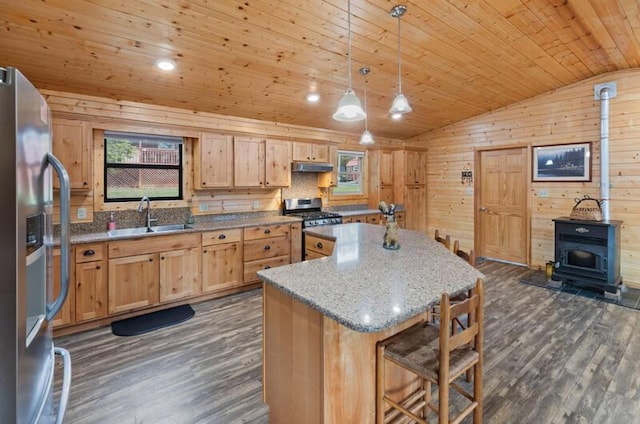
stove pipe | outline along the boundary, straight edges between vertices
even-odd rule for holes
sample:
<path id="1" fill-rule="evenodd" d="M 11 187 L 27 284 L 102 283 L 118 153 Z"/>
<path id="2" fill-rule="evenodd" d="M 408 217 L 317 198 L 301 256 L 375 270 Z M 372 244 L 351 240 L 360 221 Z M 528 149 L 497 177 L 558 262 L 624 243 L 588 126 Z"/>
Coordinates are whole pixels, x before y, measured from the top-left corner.
<path id="1" fill-rule="evenodd" d="M 601 100 L 600 133 L 600 174 L 601 204 L 603 220 L 607 222 L 610 218 L 610 201 L 609 158 L 609 100 L 615 97 L 616 93 L 616 83 L 597 84 L 594 88 L 594 92 L 595 98 Z"/>

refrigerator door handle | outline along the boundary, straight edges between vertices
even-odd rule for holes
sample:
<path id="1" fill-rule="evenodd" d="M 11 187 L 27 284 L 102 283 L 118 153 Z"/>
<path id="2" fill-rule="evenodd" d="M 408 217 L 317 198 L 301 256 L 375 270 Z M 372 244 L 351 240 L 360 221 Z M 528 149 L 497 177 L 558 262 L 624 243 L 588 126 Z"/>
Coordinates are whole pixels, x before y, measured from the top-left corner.
<path id="1" fill-rule="evenodd" d="M 64 348 L 55 347 L 54 350 L 55 354 L 61 356 L 63 360 L 63 378 L 59 404 L 55 424 L 62 424 L 68 401 L 71 379 L 71 360 L 70 353 Z"/>
<path id="2" fill-rule="evenodd" d="M 69 287 L 70 247 L 70 236 L 69 232 L 70 222 L 70 187 L 68 174 L 61 162 L 51 153 L 48 153 L 47 160 L 55 170 L 58 176 L 60 184 L 60 219 L 61 233 L 60 240 L 61 256 L 60 271 L 61 275 L 60 284 L 60 292 L 56 300 L 51 304 L 47 304 L 47 320 L 51 321 L 61 308 L 67 298 Z"/>

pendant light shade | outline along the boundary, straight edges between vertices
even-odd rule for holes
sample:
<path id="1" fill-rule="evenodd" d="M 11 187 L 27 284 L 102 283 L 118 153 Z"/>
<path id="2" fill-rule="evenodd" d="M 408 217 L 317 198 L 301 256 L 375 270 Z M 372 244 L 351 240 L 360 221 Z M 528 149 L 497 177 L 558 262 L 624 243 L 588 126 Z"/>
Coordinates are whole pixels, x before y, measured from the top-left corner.
<path id="1" fill-rule="evenodd" d="M 372 134 L 369 132 L 368 127 L 367 104 L 367 82 L 366 75 L 370 72 L 370 68 L 364 67 L 358 71 L 365 77 L 364 104 L 365 122 L 365 129 L 360 138 L 359 144 L 364 145 L 369 145 L 376 144 Z"/>
<path id="2" fill-rule="evenodd" d="M 333 119 L 340 121 L 345 121 L 349 122 L 362 120 L 366 118 L 366 114 L 362 108 L 360 101 L 352 89 L 351 66 L 351 30 L 350 25 L 351 21 L 350 0 L 348 2 L 348 87 L 345 93 L 339 102 L 337 110 L 333 115 Z"/>
<path id="3" fill-rule="evenodd" d="M 338 121 L 344 121 L 348 122 L 353 121 L 359 121 L 365 119 L 366 115 L 359 99 L 350 87 L 345 93 L 339 102 L 337 110 L 333 115 L 333 118 Z"/>
<path id="4" fill-rule="evenodd" d="M 402 115 L 412 111 L 407 98 L 402 93 L 401 50 L 400 18 L 406 11 L 406 5 L 395 5 L 390 12 L 391 16 L 398 19 L 398 92 L 389 111 L 391 115 Z"/>

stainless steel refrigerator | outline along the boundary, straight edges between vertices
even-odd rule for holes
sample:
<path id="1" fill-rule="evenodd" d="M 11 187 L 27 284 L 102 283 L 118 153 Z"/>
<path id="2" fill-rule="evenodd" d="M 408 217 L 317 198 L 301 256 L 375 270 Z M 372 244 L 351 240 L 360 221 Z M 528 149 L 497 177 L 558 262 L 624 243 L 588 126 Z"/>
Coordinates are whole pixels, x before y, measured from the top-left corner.
<path id="1" fill-rule="evenodd" d="M 71 372 L 70 356 L 66 350 L 54 347 L 51 321 L 66 300 L 69 284 L 69 187 L 67 174 L 60 162 L 51 154 L 51 123 L 50 112 L 45 100 L 34 87 L 17 69 L 0 67 L 0 423 L 38 424 L 61 423 L 67 403 Z M 60 179 L 61 232 L 60 236 L 61 256 L 60 293 L 53 293 L 52 182 L 54 176 Z M 62 358 L 63 368 L 62 388 L 58 405 L 54 405 L 53 386 L 56 354 Z"/>

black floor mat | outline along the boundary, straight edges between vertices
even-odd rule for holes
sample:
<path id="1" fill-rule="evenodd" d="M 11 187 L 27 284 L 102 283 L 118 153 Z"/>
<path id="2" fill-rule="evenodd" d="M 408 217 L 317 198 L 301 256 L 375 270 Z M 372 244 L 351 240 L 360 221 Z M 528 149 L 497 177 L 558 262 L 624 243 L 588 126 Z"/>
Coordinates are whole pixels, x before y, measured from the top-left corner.
<path id="1" fill-rule="evenodd" d="M 621 299 L 619 300 L 607 297 L 600 291 L 586 287 L 580 287 L 565 283 L 548 281 L 545 276 L 544 271 L 533 271 L 519 281 L 522 283 L 542 287 L 547 289 L 589 298 L 630 308 L 636 309 L 640 309 L 640 290 L 623 286 L 621 292 Z"/>
<path id="2" fill-rule="evenodd" d="M 117 336 L 131 336 L 143 334 L 157 329 L 174 325 L 186 321 L 194 316 L 195 312 L 189 304 L 179 306 L 135 317 L 113 322 L 111 325 L 113 334 Z"/>

